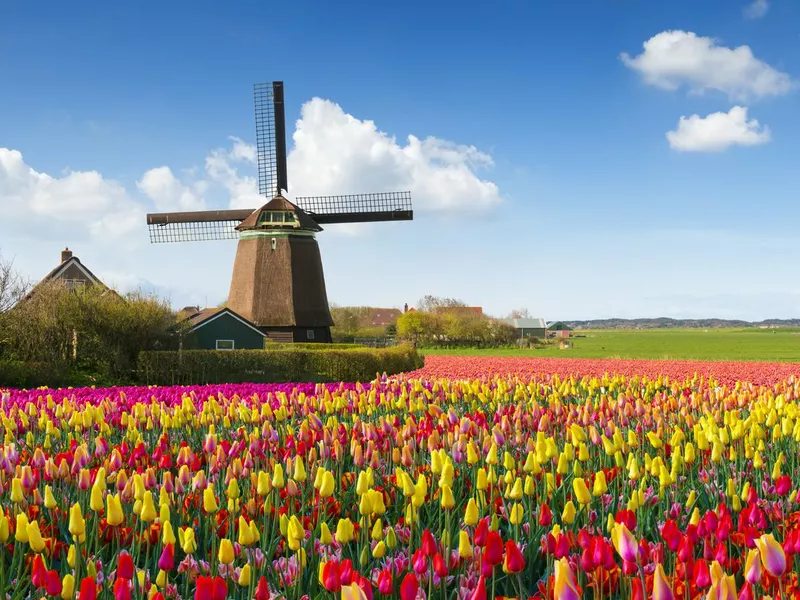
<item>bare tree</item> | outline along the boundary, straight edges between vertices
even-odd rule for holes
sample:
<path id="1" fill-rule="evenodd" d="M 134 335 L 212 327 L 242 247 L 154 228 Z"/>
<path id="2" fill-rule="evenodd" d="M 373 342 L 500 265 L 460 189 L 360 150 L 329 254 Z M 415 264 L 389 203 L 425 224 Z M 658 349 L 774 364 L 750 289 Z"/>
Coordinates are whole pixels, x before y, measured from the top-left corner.
<path id="1" fill-rule="evenodd" d="M 464 307 L 468 305 L 465 302 L 459 299 L 438 297 L 431 295 L 425 295 L 418 303 L 418 309 L 425 312 L 431 312 L 438 308 L 443 308 Z"/>
<path id="2" fill-rule="evenodd" d="M 20 275 L 14 268 L 12 260 L 6 260 L 0 253 L 0 314 L 4 313 L 11 309 L 31 288 L 31 283 Z"/>
<path id="3" fill-rule="evenodd" d="M 521 309 L 513 309 L 510 313 L 508 318 L 512 319 L 516 319 L 531 318 L 531 314 L 527 308 L 523 308 Z"/>

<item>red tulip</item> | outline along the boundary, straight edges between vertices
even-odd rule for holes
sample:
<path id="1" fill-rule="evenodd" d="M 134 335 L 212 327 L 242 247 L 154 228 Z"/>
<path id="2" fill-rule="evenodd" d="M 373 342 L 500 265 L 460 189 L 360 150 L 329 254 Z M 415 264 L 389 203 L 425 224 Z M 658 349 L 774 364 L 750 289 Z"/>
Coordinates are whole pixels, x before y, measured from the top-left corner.
<path id="1" fill-rule="evenodd" d="M 359 573 L 356 573 L 354 577 L 353 583 L 358 586 L 365 595 L 368 600 L 373 600 L 373 590 L 371 582 L 366 578 Z"/>
<path id="2" fill-rule="evenodd" d="M 86 577 L 82 579 L 80 587 L 80 600 L 97 600 L 97 591 L 96 582 L 93 577 Z"/>
<path id="3" fill-rule="evenodd" d="M 637 522 L 636 515 L 633 511 L 629 510 L 621 510 L 616 513 L 615 518 L 615 522 L 625 524 L 629 531 L 633 531 L 636 527 Z"/>
<path id="4" fill-rule="evenodd" d="M 481 576 L 486 577 L 491 577 L 493 573 L 494 568 L 492 564 L 488 562 L 487 558 L 484 552 L 481 559 Z"/>
<path id="5" fill-rule="evenodd" d="M 212 577 L 202 575 L 197 577 L 195 591 L 195 600 L 207 600 L 213 597 L 213 581 Z"/>
<path id="6" fill-rule="evenodd" d="M 447 576 L 448 572 L 448 568 L 446 563 L 444 559 L 441 554 L 437 552 L 433 558 L 433 570 L 436 575 L 441 579 Z"/>
<path id="7" fill-rule="evenodd" d="M 393 579 L 392 574 L 389 570 L 385 569 L 379 572 L 377 583 L 378 585 L 378 590 L 381 594 L 386 595 L 391 595 L 393 591 Z"/>
<path id="8" fill-rule="evenodd" d="M 164 547 L 158 561 L 158 568 L 166 572 L 169 572 L 175 568 L 174 551 L 174 545 L 168 542 Z"/>
<path id="9" fill-rule="evenodd" d="M 493 566 L 500 564 L 503 560 L 503 544 L 502 539 L 499 533 L 495 531 L 490 531 L 487 536 L 485 551 L 485 555 L 488 563 Z"/>
<path id="10" fill-rule="evenodd" d="M 683 537 L 676 523 L 673 519 L 667 519 L 661 530 L 661 535 L 670 551 L 675 552 L 679 549 Z"/>
<path id="11" fill-rule="evenodd" d="M 752 586 L 750 582 L 745 581 L 742 588 L 739 596 L 739 600 L 755 600 L 755 598 Z"/>
<path id="12" fill-rule="evenodd" d="M 792 484 L 791 479 L 789 475 L 783 475 L 779 477 L 775 484 L 775 493 L 780 496 L 784 496 L 788 494 L 791 490 Z"/>
<path id="13" fill-rule="evenodd" d="M 481 576 L 478 581 L 478 584 L 471 597 L 470 596 L 470 600 L 487 600 L 487 594 L 485 580 L 484 576 Z"/>
<path id="14" fill-rule="evenodd" d="M 580 564 L 582 569 L 587 572 L 593 572 L 597 567 L 594 561 L 594 554 L 589 548 L 585 548 L 581 553 L 580 558 Z"/>
<path id="15" fill-rule="evenodd" d="M 548 527 L 552 522 L 553 515 L 551 510 L 546 503 L 540 506 L 538 521 L 539 525 L 544 527 Z"/>
<path id="16" fill-rule="evenodd" d="M 122 551 L 119 555 L 117 563 L 117 577 L 127 579 L 129 580 L 133 578 L 134 574 L 134 566 L 132 558 L 128 552 Z"/>
<path id="17" fill-rule="evenodd" d="M 400 585 L 400 594 L 401 600 L 415 600 L 419 589 L 419 583 L 415 573 L 407 573 Z"/>
<path id="18" fill-rule="evenodd" d="M 693 545 L 688 535 L 683 535 L 681 542 L 677 552 L 679 561 L 683 563 L 687 563 L 691 561 L 693 557 Z"/>
<path id="19" fill-rule="evenodd" d="M 131 591 L 130 584 L 128 579 L 121 578 L 117 578 L 114 583 L 113 590 L 115 600 L 131 600 L 132 596 Z"/>
<path id="20" fill-rule="evenodd" d="M 704 589 L 711 586 L 711 580 L 709 568 L 705 560 L 700 559 L 695 562 L 692 575 L 692 578 L 696 586 L 700 589 Z"/>
<path id="21" fill-rule="evenodd" d="M 36 554 L 33 559 L 32 568 L 32 583 L 37 588 L 45 588 L 47 584 L 47 571 L 41 554 Z"/>
<path id="22" fill-rule="evenodd" d="M 325 563 L 322 570 L 322 583 L 326 590 L 330 592 L 338 592 L 341 588 L 340 572 L 338 563 L 332 560 Z"/>
<path id="23" fill-rule="evenodd" d="M 421 574 L 427 571 L 428 567 L 427 558 L 421 548 L 416 551 L 412 557 L 411 562 L 413 570 L 418 574 Z"/>
<path id="24" fill-rule="evenodd" d="M 488 525 L 486 519 L 482 519 L 478 524 L 475 530 L 474 535 L 474 545 L 481 547 L 485 546 L 487 537 L 489 532 Z"/>
<path id="25" fill-rule="evenodd" d="M 555 558 L 560 559 L 565 557 L 569 555 L 570 551 L 570 546 L 568 537 L 562 533 L 558 537 L 554 554 Z"/>
<path id="26" fill-rule="evenodd" d="M 226 580 L 220 576 L 214 577 L 213 586 L 211 600 L 226 600 L 228 593 Z"/>
<path id="27" fill-rule="evenodd" d="M 505 548 L 505 555 L 504 570 L 509 573 L 520 573 L 525 567 L 525 559 L 516 543 L 512 540 L 507 540 Z"/>
<path id="28" fill-rule="evenodd" d="M 422 551 L 424 552 L 425 556 L 432 557 L 437 551 L 437 547 L 436 542 L 429 529 L 425 529 L 422 534 L 421 547 Z"/>
<path id="29" fill-rule="evenodd" d="M 55 596 L 59 596 L 62 591 L 62 581 L 57 570 L 51 570 L 47 572 L 47 581 L 46 590 L 48 595 Z"/>
<path id="30" fill-rule="evenodd" d="M 353 568 L 352 561 L 349 559 L 344 559 L 339 565 L 339 576 L 341 585 L 350 585 L 353 581 L 354 576 L 355 572 Z"/>
<path id="31" fill-rule="evenodd" d="M 632 585 L 631 596 L 631 600 L 646 600 L 644 592 L 642 587 L 642 583 L 640 578 L 635 578 L 631 580 Z"/>
<path id="32" fill-rule="evenodd" d="M 259 580 L 255 593 L 255 600 L 269 600 L 270 594 L 266 577 L 262 575 Z"/>

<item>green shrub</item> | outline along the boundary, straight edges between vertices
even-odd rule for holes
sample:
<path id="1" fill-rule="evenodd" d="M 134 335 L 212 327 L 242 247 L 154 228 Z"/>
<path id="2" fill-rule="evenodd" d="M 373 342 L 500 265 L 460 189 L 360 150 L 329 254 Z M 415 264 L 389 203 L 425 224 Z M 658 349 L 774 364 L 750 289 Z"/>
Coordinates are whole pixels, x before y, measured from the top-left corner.
<path id="1" fill-rule="evenodd" d="M 55 386 L 68 384 L 68 374 L 66 369 L 58 365 L 34 362 L 10 361 L 0 361 L 0 388 L 23 388 L 28 389 L 43 386 Z"/>
<path id="2" fill-rule="evenodd" d="M 150 385 L 182 385 L 216 383 L 245 383 L 370 381 L 379 373 L 395 374 L 420 368 L 425 361 L 411 346 L 400 346 L 383 349 L 373 349 L 357 347 L 333 348 L 329 345 L 313 344 L 313 349 L 288 345 L 284 347 L 261 351 L 255 350 L 238 350 L 221 352 L 212 350 L 168 351 L 146 351 L 139 354 L 139 374 L 141 382 Z"/>

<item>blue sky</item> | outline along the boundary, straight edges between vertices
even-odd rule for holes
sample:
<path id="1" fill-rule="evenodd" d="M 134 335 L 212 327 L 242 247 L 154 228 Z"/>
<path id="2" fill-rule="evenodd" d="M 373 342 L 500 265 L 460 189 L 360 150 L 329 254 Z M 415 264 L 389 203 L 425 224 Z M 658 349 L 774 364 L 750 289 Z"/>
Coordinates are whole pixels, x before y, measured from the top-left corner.
<path id="1" fill-rule="evenodd" d="M 759 16 L 746 12 L 751 0 L 587 1 L 570 3 L 503 1 L 492 3 L 438 2 L 291 2 L 272 7 L 260 2 L 41 3 L 0 3 L 0 148 L 20 153 L 0 164 L 0 250 L 35 280 L 51 269 L 61 247 L 68 244 L 87 265 L 121 287 L 143 285 L 169 295 L 175 304 L 216 303 L 225 299 L 236 242 L 149 246 L 142 213 L 182 201 L 215 208 L 246 202 L 253 196 L 244 190 L 255 169 L 234 150 L 255 142 L 251 84 L 274 79 L 286 81 L 287 121 L 303 120 L 309 138 L 290 161 L 290 191 L 355 193 L 393 189 L 409 180 L 416 207 L 416 221 L 351 230 L 329 228 L 319 235 L 330 299 L 336 303 L 401 306 L 428 293 L 458 297 L 499 316 L 521 306 L 549 320 L 620 316 L 735 317 L 752 319 L 800 316 L 797 179 L 800 135 L 795 84 L 800 74 L 800 5 L 792 0 L 771 0 Z M 681 32 L 682 54 L 642 44 L 669 31 Z M 439 149 L 447 147 L 462 157 L 446 172 L 464 186 L 442 184 Z M 409 135 L 440 140 L 415 158 L 406 147 Z M 387 136 L 348 128 L 343 115 L 373 122 Z M 227 166 L 234 165 L 237 179 L 207 170 L 212 152 Z M 387 160 L 372 163 L 364 143 L 391 149 Z M 347 177 L 316 176 L 332 164 Z M 746 108 L 746 123 L 734 121 L 729 110 Z M 696 127 L 679 128 L 679 119 L 694 115 Z M 742 50 L 719 52 L 749 46 L 752 60 L 742 62 Z M 335 104 L 307 105 L 315 96 Z"/>

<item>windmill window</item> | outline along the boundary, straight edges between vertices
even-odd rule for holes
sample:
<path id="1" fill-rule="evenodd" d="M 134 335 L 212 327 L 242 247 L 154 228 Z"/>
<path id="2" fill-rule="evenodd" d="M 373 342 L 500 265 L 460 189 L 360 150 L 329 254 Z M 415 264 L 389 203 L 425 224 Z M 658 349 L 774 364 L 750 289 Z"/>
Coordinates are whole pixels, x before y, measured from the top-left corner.
<path id="1" fill-rule="evenodd" d="M 227 351 L 234 350 L 235 346 L 234 340 L 216 340 L 216 350 L 221 351 Z"/>
<path id="2" fill-rule="evenodd" d="M 259 216 L 257 224 L 262 225 L 272 225 L 277 224 L 281 225 L 286 224 L 296 224 L 297 222 L 296 216 L 293 212 L 287 211 L 263 211 Z"/>

